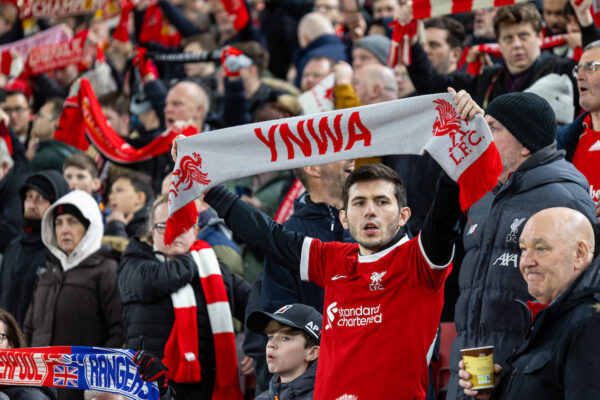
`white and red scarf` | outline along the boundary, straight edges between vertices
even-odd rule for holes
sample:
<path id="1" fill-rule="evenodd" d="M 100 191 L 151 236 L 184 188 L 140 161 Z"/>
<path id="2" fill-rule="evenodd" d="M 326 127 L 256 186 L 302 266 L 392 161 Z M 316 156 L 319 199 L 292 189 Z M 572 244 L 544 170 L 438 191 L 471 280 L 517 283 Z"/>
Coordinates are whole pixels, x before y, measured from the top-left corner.
<path id="1" fill-rule="evenodd" d="M 274 170 L 284 170 L 351 159 L 394 154 L 422 154 L 426 150 L 460 187 L 460 201 L 463 210 L 469 207 L 495 185 L 502 170 L 500 158 L 485 120 L 479 115 L 467 122 L 458 117 L 453 102 L 454 94 L 446 93 L 409 98 L 347 109 L 233 127 L 177 140 L 178 156 L 169 191 L 169 217 L 164 242 L 169 243 L 196 223 L 197 212 L 193 201 L 214 185 L 237 178 Z"/>
<path id="2" fill-rule="evenodd" d="M 54 135 L 54 139 L 68 144 L 86 152 L 91 142 L 102 155 L 112 161 L 122 163 L 131 163 L 143 161 L 152 158 L 170 151 L 173 139 L 180 134 L 188 136 L 195 134 L 199 131 L 194 126 L 176 126 L 166 131 L 147 145 L 141 148 L 135 148 L 130 145 L 109 125 L 91 86 L 87 79 L 81 79 L 79 88 L 70 96 L 66 100 L 59 122 L 59 126 Z"/>
<path id="3" fill-rule="evenodd" d="M 192 246 L 190 252 L 197 266 L 201 284 L 206 303 L 214 341 L 216 364 L 216 375 L 212 398 L 214 400 L 242 400 L 242 395 L 239 384 L 236 349 L 231 311 L 225 286 L 216 255 L 208 243 L 198 240 Z M 165 347 L 163 363 L 169 368 L 168 378 L 179 383 L 192 383 L 201 381 L 201 368 L 198 358 L 198 341 L 196 301 L 194 291 L 190 283 L 171 294 L 175 315 L 175 321 L 169 338 Z"/>

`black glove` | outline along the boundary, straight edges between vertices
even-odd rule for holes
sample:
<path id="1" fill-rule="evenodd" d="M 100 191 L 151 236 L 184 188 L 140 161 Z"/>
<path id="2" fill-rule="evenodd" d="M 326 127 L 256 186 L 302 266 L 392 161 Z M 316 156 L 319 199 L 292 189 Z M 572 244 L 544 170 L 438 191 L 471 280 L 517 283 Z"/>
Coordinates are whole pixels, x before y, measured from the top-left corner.
<path id="1" fill-rule="evenodd" d="M 138 365 L 138 371 L 144 381 L 148 382 L 152 382 L 156 381 L 158 385 L 161 397 L 166 394 L 169 389 L 167 375 L 168 369 L 161 361 L 161 360 L 148 351 L 140 350 L 135 353 L 133 359 L 134 363 Z"/>

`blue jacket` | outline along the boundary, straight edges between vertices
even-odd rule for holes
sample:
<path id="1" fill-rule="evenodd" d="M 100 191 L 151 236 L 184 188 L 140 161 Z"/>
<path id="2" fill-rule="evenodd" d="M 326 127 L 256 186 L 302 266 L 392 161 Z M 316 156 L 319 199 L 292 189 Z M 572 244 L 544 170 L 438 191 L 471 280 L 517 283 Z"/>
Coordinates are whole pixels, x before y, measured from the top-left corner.
<path id="1" fill-rule="evenodd" d="M 558 126 L 556 139 L 557 143 L 557 148 L 566 151 L 565 159 L 568 161 L 572 161 L 574 153 L 578 143 L 580 135 L 583 131 L 583 122 L 589 113 L 588 111 L 578 117 L 571 123 L 567 125 Z"/>
<path id="2" fill-rule="evenodd" d="M 322 314 L 324 298 L 324 290 L 313 283 L 301 281 L 300 276 L 289 269 L 275 263 L 267 257 L 264 264 L 262 279 L 262 289 L 259 309 L 272 312 L 287 304 L 298 303 L 310 305 Z M 301 197 L 294 202 L 294 214 L 282 225 L 287 229 L 314 237 L 324 241 L 332 241 L 353 242 L 349 232 L 343 229 L 338 217 L 340 212 L 335 208 L 325 203 L 315 203 L 311 201 L 308 193 L 304 193 Z"/>
<path id="3" fill-rule="evenodd" d="M 595 222 L 593 201 L 589 195 L 586 178 L 564 159 L 562 151 L 558 151 L 551 145 L 536 152 L 515 171 L 503 185 L 499 185 L 469 209 L 470 224 L 465 227 L 463 237 L 465 255 L 460 268 L 459 277 L 460 294 L 455 309 L 455 320 L 457 336 L 452 345 L 450 364 L 452 373 L 447 398 L 464 397 L 462 388 L 458 388 L 457 364 L 460 358 L 460 349 L 494 344 L 494 360 L 504 368 L 513 349 L 520 343 L 528 328 L 526 315 L 530 315 L 525 304 L 530 299 L 525 282 L 518 267 L 520 251 L 518 239 L 527 219 L 542 209 L 559 206 L 568 207 L 579 211 Z"/>
<path id="4" fill-rule="evenodd" d="M 328 57 L 336 61 L 344 61 L 348 62 L 348 57 L 347 48 L 337 36 L 333 34 L 326 35 L 323 35 L 312 41 L 304 48 L 299 50 L 295 57 L 297 72 L 296 78 L 294 84 L 299 88 L 304 67 L 311 58 L 318 56 Z"/>

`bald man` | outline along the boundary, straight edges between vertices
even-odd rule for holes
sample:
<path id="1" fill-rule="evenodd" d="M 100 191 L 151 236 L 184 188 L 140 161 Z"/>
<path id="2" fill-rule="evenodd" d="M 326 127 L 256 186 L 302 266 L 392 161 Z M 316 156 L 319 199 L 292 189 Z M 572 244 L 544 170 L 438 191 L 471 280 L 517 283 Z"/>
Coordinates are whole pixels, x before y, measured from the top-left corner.
<path id="1" fill-rule="evenodd" d="M 164 110 L 165 122 L 167 129 L 173 126 L 176 121 L 186 121 L 190 120 L 194 121 L 194 125 L 202 132 L 205 117 L 208 109 L 208 97 L 204 89 L 196 83 L 185 81 L 174 85 L 169 91 L 166 98 Z"/>
<path id="2" fill-rule="evenodd" d="M 599 280 L 600 258 L 593 262 L 594 238 L 592 226 L 588 219 L 580 212 L 567 208 L 558 207 L 543 210 L 533 215 L 524 226 L 519 242 L 521 253 L 519 268 L 527 284 L 529 292 L 537 301 L 527 303 L 531 324 L 528 335 L 508 360 L 509 370 L 503 373 L 499 365 L 494 365 L 500 381 L 493 393 L 495 399 L 513 398 L 508 393 L 523 399 L 596 399 L 600 391 L 600 341 L 597 336 L 600 331 L 600 297 Z M 481 399 L 488 399 L 492 394 L 491 390 L 472 390 L 469 373 L 464 370 L 464 363 L 460 361 L 460 384 L 466 395 Z"/>
<path id="3" fill-rule="evenodd" d="M 356 72 L 352 80 L 352 84 L 356 93 L 362 104 L 374 104 L 397 99 L 397 82 L 393 71 L 389 68 L 385 66 L 377 64 L 370 64 L 362 67 Z"/>
<path id="4" fill-rule="evenodd" d="M 297 32 L 300 47 L 296 63 L 297 75 L 294 83 L 299 88 L 304 68 L 308 61 L 316 57 L 326 57 L 336 61 L 347 61 L 347 56 L 346 47 L 342 42 L 340 38 L 335 35 L 334 27 L 329 19 L 319 12 L 312 12 L 305 15 L 299 22 Z"/>

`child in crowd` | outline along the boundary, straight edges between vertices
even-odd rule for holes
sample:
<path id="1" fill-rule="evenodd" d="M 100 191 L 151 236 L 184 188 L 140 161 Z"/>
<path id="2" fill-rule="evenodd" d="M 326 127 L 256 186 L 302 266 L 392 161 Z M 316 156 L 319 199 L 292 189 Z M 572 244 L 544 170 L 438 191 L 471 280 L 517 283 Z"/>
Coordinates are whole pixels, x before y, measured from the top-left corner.
<path id="1" fill-rule="evenodd" d="M 267 362 L 269 371 L 274 374 L 269 384 L 269 390 L 257 396 L 255 400 L 301 400 L 312 399 L 314 387 L 322 321 L 322 315 L 312 307 L 301 304 L 293 304 L 284 306 L 272 314 L 262 311 L 255 311 L 248 316 L 247 327 L 254 332 L 267 335 L 268 340 L 266 348 Z"/>
<path id="2" fill-rule="evenodd" d="M 100 189 L 101 184 L 98 175 L 98 169 L 96 164 L 92 158 L 83 153 L 76 153 L 66 158 L 63 164 L 63 176 L 68 183 L 71 190 L 82 190 L 92 195 Z"/>
<path id="3" fill-rule="evenodd" d="M 147 204 L 150 204 L 154 197 L 150 177 L 142 173 L 134 171 L 128 170 L 118 174 L 113 180 L 109 190 L 108 203 L 111 213 L 106 220 L 105 235 L 118 236 L 126 238 L 134 236 L 141 236 L 147 232 L 148 209 Z"/>

